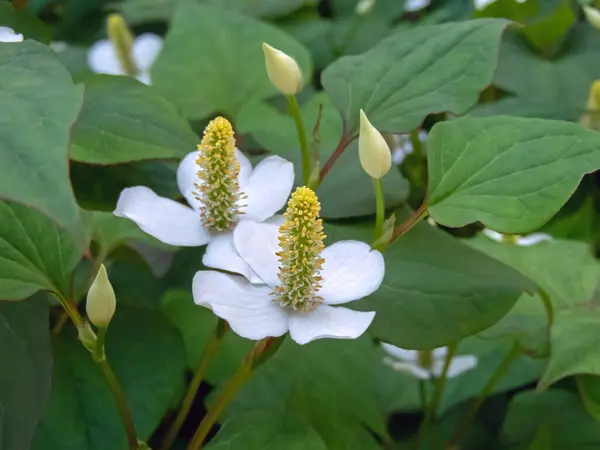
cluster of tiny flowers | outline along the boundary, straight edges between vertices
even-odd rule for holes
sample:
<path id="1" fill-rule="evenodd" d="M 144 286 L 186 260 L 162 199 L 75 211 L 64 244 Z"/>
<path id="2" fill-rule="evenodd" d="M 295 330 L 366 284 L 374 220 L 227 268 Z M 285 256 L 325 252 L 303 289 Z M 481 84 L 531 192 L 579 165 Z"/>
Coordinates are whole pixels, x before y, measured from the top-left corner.
<path id="1" fill-rule="evenodd" d="M 280 261 L 278 277 L 280 281 L 280 285 L 276 287 L 273 293 L 281 305 L 300 312 L 308 312 L 313 310 L 322 302 L 322 298 L 317 295 L 322 279 L 320 273 L 324 259 L 320 256 L 324 247 L 323 240 L 326 236 L 323 233 L 322 221 L 319 217 L 320 205 L 315 194 L 310 188 L 300 187 L 291 195 L 285 215 L 285 221 L 280 227 L 279 241 L 280 251 L 276 253 Z"/>
<path id="2" fill-rule="evenodd" d="M 240 165 L 235 156 L 235 140 L 232 127 L 229 121 L 222 117 L 216 117 L 205 129 L 202 141 L 198 146 L 199 153 L 196 162 L 199 169 L 197 173 L 200 183 L 196 184 L 197 191 L 194 196 L 202 203 L 200 211 L 203 224 L 210 231 L 218 233 L 233 229 L 237 222 L 240 211 L 239 201 L 245 197 L 240 191 L 238 179 L 240 169 Z"/>

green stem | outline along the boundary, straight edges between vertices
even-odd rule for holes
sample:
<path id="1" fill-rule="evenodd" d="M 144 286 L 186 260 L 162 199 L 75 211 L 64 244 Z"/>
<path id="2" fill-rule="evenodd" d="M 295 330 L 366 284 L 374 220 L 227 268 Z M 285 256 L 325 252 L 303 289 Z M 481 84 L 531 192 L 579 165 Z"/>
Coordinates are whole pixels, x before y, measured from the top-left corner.
<path id="1" fill-rule="evenodd" d="M 132 416 L 127 405 L 124 393 L 120 385 L 107 360 L 104 359 L 98 362 L 116 402 L 118 410 L 125 427 L 128 442 L 130 450 L 138 450 L 138 441 Z"/>
<path id="2" fill-rule="evenodd" d="M 437 380 L 436 380 L 431 402 L 430 402 L 426 411 L 424 419 L 419 428 L 417 435 L 417 441 L 419 444 L 423 442 L 423 439 L 435 418 L 440 403 L 444 393 L 447 374 L 450 364 L 456 353 L 458 347 L 456 343 L 448 346 L 448 351 L 445 360 L 442 372 Z"/>
<path id="3" fill-rule="evenodd" d="M 250 376 L 255 368 L 273 356 L 283 341 L 283 338 L 271 338 L 269 337 L 257 342 L 244 359 L 238 370 L 228 382 L 214 402 L 210 406 L 206 414 L 202 420 L 186 450 L 199 450 L 211 429 L 219 418 L 221 414 Z"/>
<path id="4" fill-rule="evenodd" d="M 427 407 L 427 399 L 426 384 L 425 380 L 421 379 L 419 379 L 419 395 L 421 407 L 422 410 L 425 411 Z"/>
<path id="5" fill-rule="evenodd" d="M 428 212 L 428 198 L 425 199 L 418 209 L 413 212 L 406 220 L 395 228 L 391 238 L 389 242 L 392 242 L 399 237 L 405 234 L 409 231 L 423 219 L 427 216 Z"/>
<path id="6" fill-rule="evenodd" d="M 376 201 L 376 220 L 374 232 L 374 241 L 377 241 L 381 236 L 383 232 L 383 228 L 385 217 L 385 202 L 383 189 L 381 180 L 373 178 L 374 189 L 375 193 Z"/>
<path id="7" fill-rule="evenodd" d="M 301 113 L 300 107 L 296 98 L 293 94 L 289 96 L 286 96 L 289 104 L 289 110 L 295 122 L 302 155 L 302 166 L 303 184 L 308 185 L 311 176 L 312 166 L 305 129 Z"/>
<path id="8" fill-rule="evenodd" d="M 412 145 L 414 154 L 422 158 L 424 157 L 422 146 L 422 143 L 419 137 L 419 130 L 417 129 L 410 133 L 409 138 Z"/>
<path id="9" fill-rule="evenodd" d="M 481 392 L 471 407 L 454 429 L 446 447 L 448 449 L 458 450 L 463 439 L 471 426 L 472 422 L 485 400 L 490 394 L 493 388 L 499 380 L 503 377 L 510 366 L 519 354 L 519 347 L 516 340 L 510 351 L 491 376 Z"/>
<path id="10" fill-rule="evenodd" d="M 63 308 L 65 312 L 72 321 L 78 330 L 79 329 L 84 326 L 84 321 L 79 312 L 76 305 L 63 297 L 58 292 L 51 292 L 58 300 Z"/>
<path id="11" fill-rule="evenodd" d="M 226 331 L 227 324 L 223 319 L 219 319 L 216 327 L 212 335 L 207 344 L 198 367 L 190 383 L 177 415 L 170 427 L 161 445 L 160 450 L 167 450 L 171 448 L 188 414 L 209 366 L 213 358 L 216 354 L 221 344 Z"/>
<path id="12" fill-rule="evenodd" d="M 538 291 L 540 297 L 543 303 L 547 315 L 548 329 L 552 327 L 554 320 L 554 311 L 552 303 L 547 293 L 543 289 L 539 288 Z"/>

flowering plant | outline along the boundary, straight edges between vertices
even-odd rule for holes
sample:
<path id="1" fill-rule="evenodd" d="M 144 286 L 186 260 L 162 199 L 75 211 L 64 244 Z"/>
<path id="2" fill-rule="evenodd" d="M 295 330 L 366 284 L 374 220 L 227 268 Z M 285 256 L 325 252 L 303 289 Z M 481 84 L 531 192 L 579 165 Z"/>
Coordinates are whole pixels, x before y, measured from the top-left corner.
<path id="1" fill-rule="evenodd" d="M 571 449 L 600 447 L 599 253 L 600 85 L 600 2 L 537 0 L 304 0 L 200 1 L 126 0 L 116 2 L 14 0 L 0 5 L 0 221 L 0 450 L 212 450 Z"/>

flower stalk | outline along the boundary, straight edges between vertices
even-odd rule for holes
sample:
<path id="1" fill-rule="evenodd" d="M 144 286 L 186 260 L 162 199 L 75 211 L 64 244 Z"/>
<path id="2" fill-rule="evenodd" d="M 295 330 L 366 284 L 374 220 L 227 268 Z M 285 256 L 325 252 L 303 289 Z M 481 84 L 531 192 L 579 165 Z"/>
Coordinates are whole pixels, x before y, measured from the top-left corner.
<path id="1" fill-rule="evenodd" d="M 294 120 L 296 126 L 299 143 L 300 145 L 302 161 L 302 170 L 303 184 L 308 186 L 313 168 L 315 162 L 311 160 L 311 156 L 309 151 L 305 128 L 299 105 L 295 95 L 285 95 L 289 105 L 289 111 Z"/>
<path id="2" fill-rule="evenodd" d="M 222 319 L 218 319 L 217 325 L 205 347 L 203 354 L 197 369 L 189 385 L 177 415 L 170 427 L 160 447 L 160 450 L 167 450 L 171 448 L 190 410 L 198 390 L 213 359 L 221 345 L 228 328 L 227 322 Z"/>

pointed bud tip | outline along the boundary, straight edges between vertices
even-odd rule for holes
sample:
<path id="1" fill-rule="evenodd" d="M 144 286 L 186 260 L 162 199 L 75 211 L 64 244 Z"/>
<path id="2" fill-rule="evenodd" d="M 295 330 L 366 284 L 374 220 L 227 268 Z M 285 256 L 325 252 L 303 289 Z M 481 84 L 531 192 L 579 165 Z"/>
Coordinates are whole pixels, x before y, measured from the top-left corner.
<path id="1" fill-rule="evenodd" d="M 89 319 L 91 323 L 100 328 L 106 328 L 110 322 L 114 314 L 116 307 L 116 296 L 108 278 L 107 272 L 105 267 L 102 263 L 97 274 L 87 294 L 86 311 Z"/>
<path id="2" fill-rule="evenodd" d="M 275 88 L 283 95 L 294 95 L 302 89 L 303 85 L 303 78 L 302 73 L 296 61 L 290 56 L 264 42 L 263 41 L 262 46 L 265 58 L 266 68 L 269 79 Z"/>
<path id="3" fill-rule="evenodd" d="M 361 108 L 360 113 L 359 152 L 359 156 L 362 167 L 368 175 L 375 179 L 380 179 L 390 170 L 392 161 L 390 148 L 383 136 L 371 123 Z"/>

